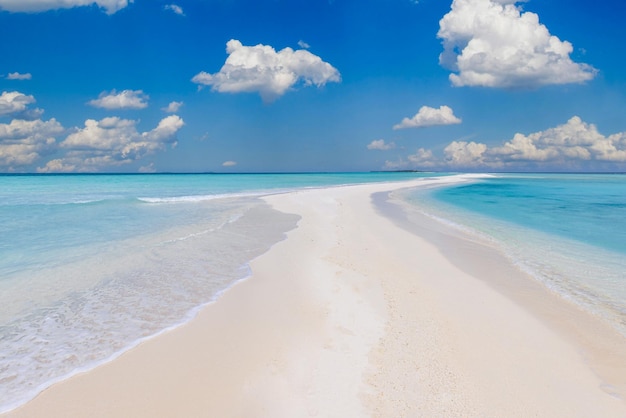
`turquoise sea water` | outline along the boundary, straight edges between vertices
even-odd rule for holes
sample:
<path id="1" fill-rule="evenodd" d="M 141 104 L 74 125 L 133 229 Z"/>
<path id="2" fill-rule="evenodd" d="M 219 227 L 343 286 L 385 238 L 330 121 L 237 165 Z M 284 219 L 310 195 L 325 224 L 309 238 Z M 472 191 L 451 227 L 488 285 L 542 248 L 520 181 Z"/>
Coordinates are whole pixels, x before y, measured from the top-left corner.
<path id="1" fill-rule="evenodd" d="M 247 263 L 283 237 L 284 232 L 294 227 L 298 219 L 270 210 L 258 196 L 306 187 L 402 180 L 428 176 L 411 173 L 352 173 L 348 174 L 137 175 L 0 175 L 0 345 L 0 412 L 8 410 L 28 400 L 53 382 L 106 361 L 143 340 L 187 321 L 204 305 L 248 274 Z"/>
<path id="2" fill-rule="evenodd" d="M 467 183 L 459 183 L 446 187 L 410 192 L 403 197 L 417 209 L 443 222 L 463 230 L 478 239 L 495 246 L 505 253 L 512 262 L 559 295 L 606 319 L 619 331 L 626 335 L 626 174 L 498 174 Z"/>

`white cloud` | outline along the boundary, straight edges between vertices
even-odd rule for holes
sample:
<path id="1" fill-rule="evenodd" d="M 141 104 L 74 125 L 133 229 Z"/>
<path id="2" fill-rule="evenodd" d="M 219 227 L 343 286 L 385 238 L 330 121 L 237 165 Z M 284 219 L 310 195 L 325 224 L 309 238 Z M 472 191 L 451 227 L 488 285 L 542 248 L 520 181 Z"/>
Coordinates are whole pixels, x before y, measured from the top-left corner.
<path id="1" fill-rule="evenodd" d="M 39 164 L 42 157 L 60 153 L 60 157 L 49 161 L 42 167 L 37 168 L 37 172 L 50 172 L 99 171 L 104 168 L 120 166 L 143 158 L 169 145 L 176 146 L 176 135 L 184 124 L 183 120 L 175 114 L 162 119 L 154 129 L 146 132 L 139 132 L 136 126 L 139 121 L 122 119 L 115 117 L 105 118 L 99 121 L 86 120 L 84 128 L 73 128 L 68 136 L 61 142 L 57 141 L 58 137 L 67 131 L 54 118 L 48 121 L 15 119 L 8 124 L 0 124 L 0 171 L 32 171 L 33 164 Z"/>
<path id="2" fill-rule="evenodd" d="M 423 148 L 421 148 L 416 151 L 416 153 L 408 156 L 407 158 L 409 162 L 418 167 L 427 168 L 433 167 L 435 165 L 434 158 L 433 154 L 431 150 L 427 150 Z"/>
<path id="3" fill-rule="evenodd" d="M 301 48 L 305 49 L 309 49 L 310 47 L 310 45 L 302 40 L 301 40 L 299 41 L 298 42 L 298 46 Z"/>
<path id="4" fill-rule="evenodd" d="M 75 7 L 96 5 L 105 10 L 107 14 L 112 14 L 128 6 L 134 0 L 0 0 L 0 10 L 12 12 L 23 12 L 32 13 L 65 8 L 71 8 Z"/>
<path id="5" fill-rule="evenodd" d="M 454 141 L 444 148 L 444 152 L 446 161 L 449 165 L 454 167 L 461 166 L 469 166 L 477 164 L 479 165 L 483 163 L 483 156 L 488 147 L 485 144 L 473 142 L 461 141 Z"/>
<path id="6" fill-rule="evenodd" d="M 153 163 L 148 164 L 148 165 L 140 167 L 138 170 L 139 173 L 154 173 L 157 171 L 155 167 L 154 168 L 154 163 Z"/>
<path id="7" fill-rule="evenodd" d="M 156 128 L 151 131 L 143 133 L 142 134 L 143 139 L 158 145 L 159 148 L 161 144 L 171 143 L 175 145 L 176 134 L 178 130 L 180 130 L 184 124 L 183 119 L 176 115 L 170 115 L 161 120 Z"/>
<path id="8" fill-rule="evenodd" d="M 453 114 L 453 110 L 449 107 L 444 105 L 439 107 L 438 109 L 426 106 L 423 106 L 419 109 L 418 113 L 411 118 L 404 118 L 401 123 L 394 125 L 393 129 L 415 128 L 442 125 L 458 124 L 463 121 Z"/>
<path id="9" fill-rule="evenodd" d="M 9 92 L 4 91 L 0 96 L 0 116 L 13 114 L 25 111 L 29 104 L 35 103 L 35 98 L 31 95 L 28 96 L 22 93 L 15 91 Z"/>
<path id="10" fill-rule="evenodd" d="M 453 0 L 451 11 L 440 20 L 439 38 L 443 39 L 444 52 L 440 55 L 440 64 L 459 74 L 450 74 L 450 80 L 454 86 L 517 87 L 535 87 L 545 85 L 585 82 L 593 78 L 597 71 L 589 65 L 576 63 L 571 60 L 572 45 L 550 34 L 546 26 L 540 23 L 538 15 L 530 12 L 523 12 L 515 0 Z"/>
<path id="11" fill-rule="evenodd" d="M 68 173 L 80 171 L 77 166 L 65 162 L 61 159 L 54 159 L 49 161 L 48 161 L 44 167 L 38 167 L 36 171 L 39 173 Z"/>
<path id="12" fill-rule="evenodd" d="M 428 150 L 420 147 L 415 153 L 407 156 L 406 159 L 400 159 L 396 161 L 386 161 L 384 167 L 386 169 L 394 170 L 401 169 L 430 169 L 440 165 L 436 158 L 434 156 L 431 150 Z"/>
<path id="13" fill-rule="evenodd" d="M 226 161 L 222 163 L 223 168 L 224 167 L 232 167 L 237 165 L 237 162 L 233 161 Z"/>
<path id="14" fill-rule="evenodd" d="M 403 160 L 393 161 L 387 160 L 384 165 L 384 169 L 389 170 L 394 170 L 406 168 L 408 166 L 407 162 Z"/>
<path id="15" fill-rule="evenodd" d="M 212 74 L 201 72 L 192 78 L 193 82 L 202 85 L 212 86 L 212 90 L 225 93 L 258 92 L 265 101 L 271 101 L 279 97 L 299 82 L 303 82 L 305 86 L 313 85 L 322 86 L 329 82 L 340 82 L 340 75 L 337 69 L 317 56 L 305 50 L 294 50 L 289 47 L 276 52 L 274 48 L 266 45 L 244 46 L 237 40 L 232 39 L 227 44 L 227 51 L 229 55 L 219 72 Z"/>
<path id="16" fill-rule="evenodd" d="M 118 94 L 115 89 L 110 92 L 102 92 L 97 99 L 92 100 L 87 103 L 92 106 L 111 110 L 114 109 L 143 109 L 148 106 L 147 101 L 150 97 L 148 95 L 144 94 L 142 90 L 124 90 L 119 93 Z"/>
<path id="17" fill-rule="evenodd" d="M 169 10 L 180 16 L 185 16 L 183 9 L 179 6 L 175 4 L 168 4 L 170 5 L 165 5 L 164 8 L 165 10 Z"/>
<path id="18" fill-rule="evenodd" d="M 161 148 L 164 144 L 175 140 L 174 134 L 184 125 L 182 118 L 172 115 L 161 120 L 156 128 L 147 132 L 139 133 L 136 128 L 137 121 L 112 117 L 108 117 L 98 121 L 90 119 L 85 121 L 85 127 L 70 135 L 61 143 L 62 147 L 78 150 L 102 150 L 113 151 L 123 158 L 130 156 L 134 151 L 139 150 L 145 153 Z"/>
<path id="19" fill-rule="evenodd" d="M 174 113 L 178 112 L 183 105 L 185 103 L 181 102 L 173 101 L 169 103 L 167 107 L 162 108 L 161 110 L 167 113 Z"/>
<path id="20" fill-rule="evenodd" d="M 32 74 L 28 73 L 22 74 L 18 72 L 12 72 L 14 73 L 9 73 L 6 77 L 7 80 L 28 80 L 32 79 Z"/>
<path id="21" fill-rule="evenodd" d="M 85 127 L 70 135 L 62 142 L 61 146 L 65 148 L 78 149 L 85 150 L 85 149 L 108 150 L 123 148 L 126 144 L 131 143 L 136 140 L 139 135 L 136 129 L 137 121 L 118 118 L 120 117 L 108 117 L 98 121 L 91 119 L 85 120 Z"/>
<path id="22" fill-rule="evenodd" d="M 43 109 L 29 109 L 28 106 L 36 102 L 35 98 L 31 95 L 26 95 L 18 91 L 8 92 L 4 91 L 0 96 L 0 117 L 9 115 L 19 119 L 38 119 L 43 113 Z"/>
<path id="23" fill-rule="evenodd" d="M 0 141 L 4 142 L 32 138 L 54 137 L 64 131 L 64 128 L 53 118 L 48 121 L 36 120 L 30 121 L 18 119 L 14 119 L 8 124 L 0 124 Z"/>
<path id="24" fill-rule="evenodd" d="M 35 163 L 43 155 L 52 151 L 56 148 L 56 136 L 64 132 L 64 128 L 53 118 L 48 121 L 36 120 L 30 121 L 19 119 L 14 119 L 8 124 L 0 124 L 0 167 L 7 167 L 10 172 L 17 167 L 24 166 Z"/>
<path id="25" fill-rule="evenodd" d="M 367 146 L 367 149 L 372 150 L 389 150 L 395 148 L 395 143 L 393 142 L 386 143 L 384 139 L 380 139 L 378 140 L 374 140 L 370 142 Z"/>
<path id="26" fill-rule="evenodd" d="M 417 153 L 397 162 L 388 162 L 387 165 L 396 167 L 437 167 L 443 169 L 507 169 L 582 170 L 606 170 L 621 169 L 626 161 L 626 132 L 620 132 L 606 136 L 600 133 L 595 125 L 586 123 L 575 115 L 564 124 L 542 131 L 529 134 L 516 133 L 512 138 L 498 146 L 490 147 L 483 143 L 471 141 L 459 140 L 451 142 L 443 149 L 443 158 L 438 159 L 429 151 L 421 149 Z"/>
<path id="27" fill-rule="evenodd" d="M 617 133 L 607 137 L 599 133 L 595 125 L 583 122 L 580 117 L 574 116 L 565 124 L 547 130 L 534 133 L 527 136 L 519 133 L 500 147 L 492 148 L 490 152 L 491 156 L 505 162 L 520 161 L 549 162 L 566 162 L 574 160 L 585 161 L 599 161 L 626 162 L 626 132 Z"/>
<path id="28" fill-rule="evenodd" d="M 184 124 L 183 120 L 174 114 L 161 120 L 156 128 L 150 131 L 141 133 L 136 130 L 137 121 L 111 117 L 105 118 L 99 121 L 88 119 L 85 123 L 85 127 L 71 134 L 60 144 L 60 148 L 67 151 L 63 158 L 53 160 L 37 170 L 41 172 L 92 171 L 98 171 L 106 167 L 118 166 L 136 161 L 159 150 L 164 149 L 166 145 L 176 146 L 176 135 L 178 131 Z"/>

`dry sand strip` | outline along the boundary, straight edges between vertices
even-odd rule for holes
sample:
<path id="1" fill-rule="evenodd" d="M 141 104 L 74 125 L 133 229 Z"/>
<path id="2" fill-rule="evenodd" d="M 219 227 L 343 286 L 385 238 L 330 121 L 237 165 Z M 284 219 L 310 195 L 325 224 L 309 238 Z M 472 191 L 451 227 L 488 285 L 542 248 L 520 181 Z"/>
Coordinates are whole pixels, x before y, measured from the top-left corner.
<path id="1" fill-rule="evenodd" d="M 509 298 L 449 262 L 435 246 L 379 214 L 372 205 L 371 194 L 438 181 L 428 180 L 411 182 L 352 186 L 300 191 L 265 198 L 277 210 L 302 216 L 298 226 L 282 241 L 251 263 L 252 277 L 236 285 L 187 324 L 144 343 L 107 364 L 53 386 L 32 401 L 8 415 L 19 417 L 366 417 L 626 417 L 626 403 L 604 390 L 606 385 L 585 361 L 581 349 Z"/>

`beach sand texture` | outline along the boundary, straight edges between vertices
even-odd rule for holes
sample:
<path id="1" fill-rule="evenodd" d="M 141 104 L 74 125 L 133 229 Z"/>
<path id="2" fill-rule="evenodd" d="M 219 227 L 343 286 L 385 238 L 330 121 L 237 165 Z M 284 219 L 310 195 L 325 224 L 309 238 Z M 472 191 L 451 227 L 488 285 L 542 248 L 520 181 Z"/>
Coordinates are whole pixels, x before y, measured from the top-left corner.
<path id="1" fill-rule="evenodd" d="M 624 338 L 535 285 L 521 289 L 503 284 L 503 273 L 523 276 L 490 249 L 464 243 L 462 237 L 447 240 L 438 229 L 420 235 L 403 228 L 401 220 L 383 216 L 372 201 L 373 194 L 445 180 L 430 179 L 399 183 L 361 185 L 298 191 L 264 198 L 277 210 L 301 216 L 298 227 L 251 264 L 252 277 L 236 285 L 187 324 L 143 343 L 109 363 L 55 385 L 24 406 L 6 415 L 14 417 L 496 417 L 625 417 L 626 354 Z M 455 252 L 465 254 L 464 262 L 452 263 Z"/>

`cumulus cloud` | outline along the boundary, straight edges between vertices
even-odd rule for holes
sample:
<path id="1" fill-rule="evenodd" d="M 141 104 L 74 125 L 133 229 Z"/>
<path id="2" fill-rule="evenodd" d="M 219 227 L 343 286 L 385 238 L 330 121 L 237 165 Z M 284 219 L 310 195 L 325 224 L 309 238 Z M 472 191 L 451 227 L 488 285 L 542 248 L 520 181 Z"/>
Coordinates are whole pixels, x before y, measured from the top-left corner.
<path id="1" fill-rule="evenodd" d="M 168 4 L 170 5 L 165 5 L 164 8 L 165 10 L 169 10 L 180 16 L 185 16 L 183 9 L 179 6 L 175 4 Z"/>
<path id="2" fill-rule="evenodd" d="M 111 110 L 114 109 L 143 109 L 148 106 L 147 101 L 150 97 L 141 90 L 124 90 L 118 93 L 114 89 L 110 92 L 102 92 L 97 99 L 92 100 L 87 103 L 92 106 Z"/>
<path id="3" fill-rule="evenodd" d="M 86 121 L 84 127 L 69 135 L 59 146 L 66 151 L 64 157 L 50 161 L 44 166 L 37 170 L 42 172 L 98 171 L 103 168 L 124 165 L 140 159 L 159 150 L 163 149 L 168 145 L 176 146 L 176 135 L 178 131 L 184 124 L 183 120 L 174 114 L 161 120 L 155 129 L 142 133 L 137 130 L 137 121 L 112 117 L 105 118 L 99 121 L 90 119 Z"/>
<path id="4" fill-rule="evenodd" d="M 44 121 L 40 119 L 36 120 L 13 119 L 10 123 L 0 123 L 0 171 L 8 172 L 19 171 L 32 171 L 35 164 L 41 165 L 43 157 L 51 158 L 55 153 L 58 157 L 47 161 L 43 167 L 36 168 L 38 172 L 96 172 L 108 167 L 114 167 L 137 161 L 167 146 L 176 146 L 176 135 L 185 123 L 179 116 L 171 115 L 162 119 L 154 129 L 141 133 L 137 129 L 138 121 L 111 117 L 100 120 L 87 120 L 83 128 L 66 129 L 54 119 Z M 63 141 L 59 140 L 60 135 L 67 135 Z"/>
<path id="5" fill-rule="evenodd" d="M 140 167 L 138 170 L 139 173 L 154 173 L 157 171 L 155 167 L 154 168 L 154 163 L 153 163 L 148 164 L 148 165 Z"/>
<path id="6" fill-rule="evenodd" d="M 378 140 L 374 140 L 370 142 L 367 146 L 367 149 L 372 150 L 384 150 L 382 151 L 389 150 L 395 148 L 395 143 L 393 142 L 386 143 L 384 139 L 380 139 Z"/>
<path id="7" fill-rule="evenodd" d="M 141 134 L 143 139 L 151 142 L 158 145 L 156 148 L 160 148 L 162 144 L 170 143 L 175 146 L 176 142 L 176 134 L 184 125 L 183 119 L 176 115 L 172 115 L 166 117 L 160 121 L 156 128 L 151 131 L 147 132 Z"/>
<path id="8" fill-rule="evenodd" d="M 237 162 L 233 161 L 226 161 L 222 163 L 223 168 L 224 167 L 232 167 L 237 165 Z"/>
<path id="9" fill-rule="evenodd" d="M 305 50 L 294 50 L 290 48 L 285 48 L 277 52 L 273 47 L 261 44 L 254 46 L 244 46 L 240 41 L 232 39 L 228 42 L 226 51 L 229 55 L 219 72 L 212 74 L 203 71 L 194 76 L 192 82 L 202 85 L 212 86 L 212 90 L 225 93 L 258 92 L 265 102 L 273 101 L 301 81 L 306 86 L 312 85 L 322 86 L 329 82 L 340 82 L 340 74 L 338 70 L 317 56 Z"/>
<path id="10" fill-rule="evenodd" d="M 626 132 L 620 132 L 606 136 L 599 132 L 595 125 L 586 123 L 578 116 L 574 116 L 564 124 L 542 131 L 529 134 L 516 133 L 511 139 L 497 146 L 490 147 L 483 143 L 472 141 L 459 140 L 451 142 L 443 149 L 443 158 L 437 158 L 431 152 L 422 149 L 416 154 L 399 161 L 390 163 L 396 167 L 437 167 L 443 169 L 493 169 L 498 170 L 513 169 L 592 170 L 615 169 L 622 166 L 626 161 Z"/>
<path id="11" fill-rule="evenodd" d="M 167 107 L 162 108 L 161 110 L 167 113 L 174 113 L 178 112 L 183 105 L 185 103 L 181 102 L 173 101 L 169 103 Z"/>
<path id="12" fill-rule="evenodd" d="M 147 132 L 139 133 L 136 128 L 137 120 L 122 119 L 118 117 L 108 117 L 99 121 L 88 119 L 85 123 L 85 127 L 70 135 L 61 143 L 62 147 L 77 150 L 102 150 L 113 151 L 122 158 L 127 158 L 137 152 L 144 153 L 160 148 L 166 143 L 175 141 L 174 135 L 183 125 L 183 120 L 175 114 L 161 120 L 156 128 Z"/>
<path id="13" fill-rule="evenodd" d="M 434 158 L 433 154 L 431 150 L 427 150 L 423 148 L 419 148 L 416 153 L 408 156 L 407 158 L 412 164 L 423 167 L 432 167 L 435 165 L 433 160 Z"/>
<path id="14" fill-rule="evenodd" d="M 71 8 L 75 7 L 96 5 L 100 8 L 104 9 L 107 14 L 112 14 L 128 6 L 134 0 L 0 0 L 0 10 L 12 12 L 22 12 L 33 13 L 66 8 Z"/>
<path id="15" fill-rule="evenodd" d="M 4 91 L 0 96 L 0 116 L 9 115 L 25 111 L 30 104 L 35 103 L 35 98 L 31 95 L 26 95 L 17 91 L 9 92 Z"/>
<path id="16" fill-rule="evenodd" d="M 28 80 L 32 79 L 32 74 L 28 73 L 22 74 L 18 72 L 12 72 L 14 73 L 9 73 L 6 77 L 7 80 Z"/>
<path id="17" fill-rule="evenodd" d="M 48 121 L 36 120 L 31 121 L 19 119 L 14 119 L 8 124 L 0 124 L 0 167 L 4 167 L 7 171 L 12 171 L 19 167 L 35 163 L 38 160 L 44 155 L 53 151 L 56 147 L 56 137 L 64 132 L 64 128 L 54 118 Z"/>
<path id="18" fill-rule="evenodd" d="M 553 162 L 566 162 L 575 160 L 582 161 L 595 161 L 626 162 L 626 131 L 606 136 L 599 133 L 595 125 L 586 123 L 578 116 L 574 116 L 565 124 L 543 131 L 533 133 L 527 136 L 519 133 L 500 147 L 495 147 L 490 150 L 491 157 L 507 162 L 518 161 Z"/>
<path id="19" fill-rule="evenodd" d="M 463 121 L 453 114 L 453 110 L 449 107 L 444 105 L 439 107 L 438 109 L 426 106 L 422 106 L 419 110 L 418 113 L 411 118 L 404 118 L 401 123 L 394 125 L 393 129 L 415 128 L 442 125 L 459 124 Z"/>
<path id="20" fill-rule="evenodd" d="M 402 169 L 407 167 L 407 165 L 406 161 L 402 160 L 394 161 L 387 160 L 384 165 L 384 169 L 387 170 L 393 170 Z"/>
<path id="21" fill-rule="evenodd" d="M 11 116 L 20 119 L 30 119 L 30 120 L 39 118 L 43 113 L 43 109 L 29 109 L 29 105 L 36 102 L 35 98 L 31 95 L 26 95 L 18 91 L 8 92 L 4 91 L 0 96 L 0 116 Z"/>
<path id="22" fill-rule="evenodd" d="M 477 86 L 513 88 L 585 82 L 592 79 L 597 71 L 589 65 L 573 62 L 570 57 L 573 47 L 570 43 L 550 34 L 546 26 L 540 23 L 538 15 L 530 12 L 523 12 L 515 0 L 453 0 L 450 12 L 441 19 L 438 35 L 443 41 L 444 51 L 440 56 L 440 63 L 458 74 L 450 74 L 450 80 L 454 86 Z"/>
<path id="23" fill-rule="evenodd" d="M 452 166 L 466 166 L 479 165 L 483 164 L 483 157 L 487 148 L 485 144 L 473 142 L 461 141 L 454 141 L 444 148 L 445 161 Z"/>
<path id="24" fill-rule="evenodd" d="M 425 169 L 437 167 L 439 164 L 431 151 L 420 147 L 415 153 L 407 156 L 406 159 L 400 159 L 396 161 L 386 161 L 384 167 L 386 169 L 393 170 L 409 168 L 418 169 Z"/>

